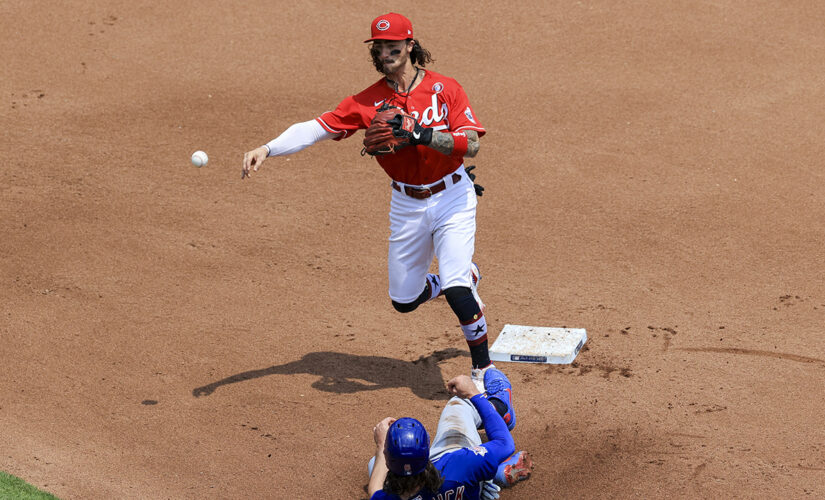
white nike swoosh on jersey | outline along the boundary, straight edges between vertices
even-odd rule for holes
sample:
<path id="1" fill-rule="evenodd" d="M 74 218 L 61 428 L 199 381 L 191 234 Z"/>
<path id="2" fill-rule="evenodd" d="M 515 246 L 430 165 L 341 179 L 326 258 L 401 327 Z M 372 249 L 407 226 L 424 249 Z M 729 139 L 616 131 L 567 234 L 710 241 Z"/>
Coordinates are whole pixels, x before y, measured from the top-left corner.
<path id="1" fill-rule="evenodd" d="M 380 105 L 385 101 L 383 100 L 378 101 L 374 102 L 374 106 L 376 106 L 376 107 Z"/>
<path id="2" fill-rule="evenodd" d="M 420 133 L 414 132 L 412 133 L 414 134 L 412 134 L 415 139 L 420 139 Z"/>

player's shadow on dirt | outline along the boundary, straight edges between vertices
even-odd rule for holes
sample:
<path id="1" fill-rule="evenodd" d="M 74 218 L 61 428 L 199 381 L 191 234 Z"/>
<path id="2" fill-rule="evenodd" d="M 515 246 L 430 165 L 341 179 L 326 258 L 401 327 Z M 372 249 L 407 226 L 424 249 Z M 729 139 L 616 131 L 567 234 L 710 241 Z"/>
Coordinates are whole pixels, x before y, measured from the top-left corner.
<path id="1" fill-rule="evenodd" d="M 211 395 L 218 387 L 272 375 L 311 374 L 322 377 L 311 386 L 322 391 L 343 394 L 399 387 L 409 387 L 419 398 L 434 400 L 448 400 L 450 395 L 445 388 L 445 383 L 438 362 L 460 356 L 469 357 L 469 353 L 453 348 L 448 348 L 410 362 L 381 356 L 364 356 L 333 352 L 320 352 L 308 353 L 300 360 L 256 370 L 252 370 L 236 374 L 201 387 L 196 388 L 191 392 L 195 398 Z"/>

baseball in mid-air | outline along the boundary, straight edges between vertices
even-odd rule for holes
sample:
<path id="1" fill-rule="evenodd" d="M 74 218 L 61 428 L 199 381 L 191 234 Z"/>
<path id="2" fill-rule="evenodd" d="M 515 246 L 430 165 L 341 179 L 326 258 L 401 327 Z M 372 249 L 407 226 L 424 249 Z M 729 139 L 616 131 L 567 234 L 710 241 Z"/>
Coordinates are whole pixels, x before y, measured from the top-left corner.
<path id="1" fill-rule="evenodd" d="M 208 156 L 204 151 L 198 150 L 193 153 L 191 157 L 191 161 L 194 166 L 200 167 L 205 166 L 208 162 Z"/>

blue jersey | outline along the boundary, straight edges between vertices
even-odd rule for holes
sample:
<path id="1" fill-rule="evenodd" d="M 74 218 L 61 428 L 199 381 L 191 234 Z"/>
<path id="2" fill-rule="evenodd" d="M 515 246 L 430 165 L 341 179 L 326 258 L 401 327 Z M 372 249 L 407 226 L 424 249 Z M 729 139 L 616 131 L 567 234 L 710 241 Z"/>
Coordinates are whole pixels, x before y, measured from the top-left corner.
<path id="1" fill-rule="evenodd" d="M 499 464 L 515 452 L 514 442 L 506 425 L 491 403 L 483 395 L 479 394 L 469 399 L 478 410 L 489 441 L 475 448 L 465 448 L 444 454 L 433 464 L 445 481 L 437 493 L 430 492 L 429 490 L 421 491 L 409 500 L 478 500 L 480 496 L 480 482 L 493 479 Z M 378 491 L 372 495 L 371 500 L 395 500 L 401 498 L 394 494 Z"/>

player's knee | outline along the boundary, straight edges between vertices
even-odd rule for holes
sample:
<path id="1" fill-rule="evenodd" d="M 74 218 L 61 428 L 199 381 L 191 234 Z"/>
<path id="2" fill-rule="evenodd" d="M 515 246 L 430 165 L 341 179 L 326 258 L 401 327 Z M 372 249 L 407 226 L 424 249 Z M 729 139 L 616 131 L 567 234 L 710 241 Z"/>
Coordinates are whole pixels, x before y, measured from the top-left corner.
<path id="1" fill-rule="evenodd" d="M 403 313 L 413 312 L 418 306 L 420 304 L 416 301 L 409 303 L 400 303 L 393 300 L 392 304 L 396 311 Z"/>
<path id="2" fill-rule="evenodd" d="M 456 304 L 460 303 L 468 297 L 472 300 L 473 298 L 471 289 L 468 287 L 458 286 L 455 286 L 444 289 L 442 292 L 452 308 Z"/>
<path id="3" fill-rule="evenodd" d="M 461 322 L 471 318 L 479 313 L 480 309 L 469 287 L 456 286 L 447 288 L 443 292 L 447 301 L 454 312 Z"/>

